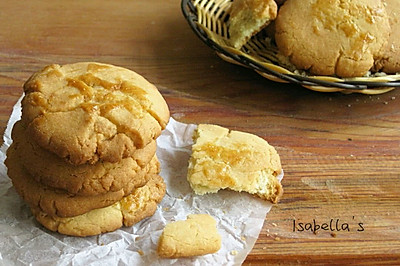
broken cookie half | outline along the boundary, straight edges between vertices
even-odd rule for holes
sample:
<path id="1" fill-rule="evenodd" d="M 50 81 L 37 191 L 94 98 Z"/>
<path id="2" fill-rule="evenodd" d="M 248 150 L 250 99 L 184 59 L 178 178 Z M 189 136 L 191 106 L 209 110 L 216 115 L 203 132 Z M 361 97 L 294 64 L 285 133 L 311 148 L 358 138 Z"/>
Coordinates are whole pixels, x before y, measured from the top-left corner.
<path id="1" fill-rule="evenodd" d="M 240 192 L 244 191 L 274 203 L 277 203 L 283 192 L 281 184 L 277 177 L 282 171 L 280 158 L 276 150 L 263 139 L 253 134 L 231 130 L 220 126 L 207 124 L 200 124 L 194 133 L 193 137 L 194 143 L 192 147 L 192 154 L 189 160 L 188 173 L 187 178 L 192 188 L 196 194 L 202 195 L 208 193 L 215 193 L 222 189 L 229 189 Z"/>

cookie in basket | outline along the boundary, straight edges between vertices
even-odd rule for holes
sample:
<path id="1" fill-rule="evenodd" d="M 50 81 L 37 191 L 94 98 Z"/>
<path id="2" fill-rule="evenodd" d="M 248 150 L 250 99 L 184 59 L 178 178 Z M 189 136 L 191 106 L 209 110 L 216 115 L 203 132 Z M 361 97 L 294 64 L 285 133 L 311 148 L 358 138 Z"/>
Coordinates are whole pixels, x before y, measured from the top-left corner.
<path id="1" fill-rule="evenodd" d="M 73 196 L 63 191 L 48 187 L 36 182 L 34 178 L 30 175 L 23 166 L 15 150 L 12 146 L 8 149 L 6 162 L 5 163 L 8 169 L 8 175 L 12 181 L 14 187 L 23 200 L 30 206 L 39 208 L 42 211 L 52 216 L 69 217 L 80 215 L 94 209 L 106 207 L 111 205 L 120 200 L 125 196 L 129 195 L 136 188 L 128 183 L 126 187 L 117 191 L 111 191 L 102 194 L 91 196 Z M 159 169 L 158 162 L 156 163 L 150 163 L 136 174 L 138 175 L 144 175 L 158 173 Z"/>
<path id="2" fill-rule="evenodd" d="M 376 71 L 380 71 L 391 74 L 395 73 L 400 72 L 400 19 L 399 17 L 400 13 L 400 1 L 396 0 L 385 0 L 386 10 L 388 14 L 391 27 L 391 33 L 386 46 L 383 52 L 383 57 L 377 60 L 376 59 L 374 70 Z"/>
<path id="3" fill-rule="evenodd" d="M 353 77 L 364 76 L 373 66 L 375 60 L 382 57 L 382 50 L 388 39 L 390 32 L 389 18 L 384 7 L 383 1 L 369 0 L 348 0 L 344 1 L 334 0 L 291 0 L 286 2 L 280 8 L 275 22 L 276 28 L 275 40 L 280 51 L 300 70 L 306 70 L 315 75 L 335 75 L 341 77 Z"/>
<path id="4" fill-rule="evenodd" d="M 228 24 L 229 22 L 229 28 L 230 42 L 233 47 L 239 49 L 253 36 L 267 26 L 270 22 L 276 18 L 277 14 L 277 3 L 273 0 L 236 0 L 232 2 Z"/>
<path id="5" fill-rule="evenodd" d="M 27 126 L 27 131 L 40 146 L 58 155 L 73 164 L 94 163 L 98 161 L 118 162 L 123 158 L 131 156 L 136 150 L 144 147 L 157 138 L 165 127 L 169 119 L 169 112 L 167 104 L 162 96 L 155 86 L 138 74 L 125 68 L 99 63 L 84 62 L 64 65 L 51 65 L 36 73 L 24 84 L 25 97 L 22 102 L 22 118 Z"/>
<path id="6" fill-rule="evenodd" d="M 142 149 L 138 149 L 133 153 L 132 157 L 127 157 L 116 163 L 104 162 L 98 162 L 94 164 L 89 164 L 73 165 L 66 162 L 61 158 L 39 146 L 27 135 L 21 121 L 18 121 L 13 128 L 12 135 L 13 143 L 11 149 L 15 149 L 22 165 L 26 170 L 37 182 L 50 187 L 63 190 L 69 194 L 76 195 L 89 196 L 106 193 L 110 191 L 118 191 L 128 186 L 128 185 L 134 188 L 142 186 L 147 182 L 146 175 L 138 174 L 144 166 L 148 164 L 153 157 L 155 161 L 156 142 L 153 141 Z"/>
<path id="7" fill-rule="evenodd" d="M 92 210 L 86 213 L 73 217 L 66 218 L 55 216 L 50 216 L 36 207 L 31 207 L 32 212 L 38 222 L 48 229 L 62 234 L 76 236 L 87 236 L 96 235 L 107 232 L 113 231 L 123 226 L 131 226 L 147 217 L 152 216 L 155 212 L 158 204 L 164 196 L 166 191 L 166 186 L 162 178 L 156 174 L 151 174 L 148 183 L 144 186 L 136 189 L 129 195 L 110 206 Z"/>

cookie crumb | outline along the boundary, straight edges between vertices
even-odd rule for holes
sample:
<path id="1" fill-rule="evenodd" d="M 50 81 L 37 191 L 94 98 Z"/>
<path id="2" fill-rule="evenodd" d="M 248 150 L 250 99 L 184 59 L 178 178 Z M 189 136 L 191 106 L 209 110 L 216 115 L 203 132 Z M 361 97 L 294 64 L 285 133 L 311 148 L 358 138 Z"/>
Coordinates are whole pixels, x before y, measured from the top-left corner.
<path id="1" fill-rule="evenodd" d="M 336 233 L 331 233 L 330 235 L 335 238 L 337 236 Z"/>
<path id="2" fill-rule="evenodd" d="M 276 241 L 280 241 L 281 240 L 280 237 L 275 237 L 274 241 L 275 240 Z"/>
<path id="3" fill-rule="evenodd" d="M 277 225 L 276 223 L 272 223 L 272 224 L 275 228 Z"/>
<path id="4" fill-rule="evenodd" d="M 142 257 L 144 254 L 143 249 L 142 251 L 141 249 L 137 251 Z"/>
<path id="5" fill-rule="evenodd" d="M 231 253 L 231 255 L 235 256 L 239 253 L 238 252 L 237 250 L 233 250 L 229 253 Z"/>

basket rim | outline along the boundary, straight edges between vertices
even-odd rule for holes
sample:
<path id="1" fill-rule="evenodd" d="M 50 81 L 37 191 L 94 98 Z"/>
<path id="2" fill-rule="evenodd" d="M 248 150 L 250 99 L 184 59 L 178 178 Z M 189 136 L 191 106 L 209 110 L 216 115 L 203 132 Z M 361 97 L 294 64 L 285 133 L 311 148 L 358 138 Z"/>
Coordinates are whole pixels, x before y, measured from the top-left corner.
<path id="1" fill-rule="evenodd" d="M 322 76 L 312 75 L 314 76 L 301 75 L 293 73 L 282 66 L 271 63 L 270 64 L 281 67 L 292 74 L 281 73 L 268 67 L 239 51 L 239 53 L 232 53 L 211 39 L 208 35 L 206 31 L 202 28 L 198 22 L 198 16 L 196 7 L 193 3 L 193 0 L 181 0 L 181 9 L 184 16 L 189 25 L 196 35 L 208 46 L 213 49 L 216 53 L 224 56 L 236 62 L 240 65 L 246 66 L 258 72 L 265 73 L 283 81 L 296 84 L 307 87 L 319 87 L 336 88 L 339 90 L 351 91 L 374 90 L 383 90 L 386 92 L 388 88 L 395 88 L 400 87 L 400 78 L 396 78 L 395 80 L 386 82 L 382 81 L 382 76 L 372 77 L 368 77 L 369 81 L 363 80 L 367 77 L 356 77 L 345 79 L 333 76 Z M 339 80 L 337 81 L 328 81 L 325 79 L 333 79 L 331 78 Z M 375 78 L 380 81 L 371 81 Z M 389 77 L 395 75 L 385 75 Z"/>

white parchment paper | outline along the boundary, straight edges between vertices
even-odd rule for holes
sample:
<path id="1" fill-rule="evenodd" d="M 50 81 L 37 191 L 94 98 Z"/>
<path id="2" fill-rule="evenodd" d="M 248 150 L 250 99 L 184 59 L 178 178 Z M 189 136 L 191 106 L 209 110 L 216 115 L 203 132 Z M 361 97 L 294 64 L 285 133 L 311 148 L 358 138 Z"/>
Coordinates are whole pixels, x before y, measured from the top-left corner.
<path id="1" fill-rule="evenodd" d="M 124 227 L 114 232 L 86 238 L 65 236 L 47 230 L 37 223 L 28 208 L 16 193 L 8 177 L 4 162 L 6 151 L 12 141 L 10 133 L 13 125 L 21 116 L 20 100 L 14 107 L 4 137 L 4 143 L 0 151 L 0 265 L 137 265 L 240 265 L 244 260 L 253 247 L 263 225 L 264 220 L 272 205 L 267 202 L 253 197 L 245 193 L 239 193 L 231 191 L 221 191 L 215 194 L 200 196 L 194 194 L 186 180 L 187 166 L 192 144 L 192 134 L 197 125 L 184 124 L 171 119 L 166 129 L 157 141 L 158 145 L 157 154 L 162 166 L 161 174 L 167 185 L 167 191 L 166 195 L 153 216 L 144 220 L 132 227 Z M 163 259 L 158 257 L 156 252 L 158 239 L 166 223 L 178 220 L 184 220 L 188 214 L 207 213 L 213 216 L 217 221 L 218 230 L 222 237 L 222 247 L 217 253 L 192 258 L 178 259 Z"/>

